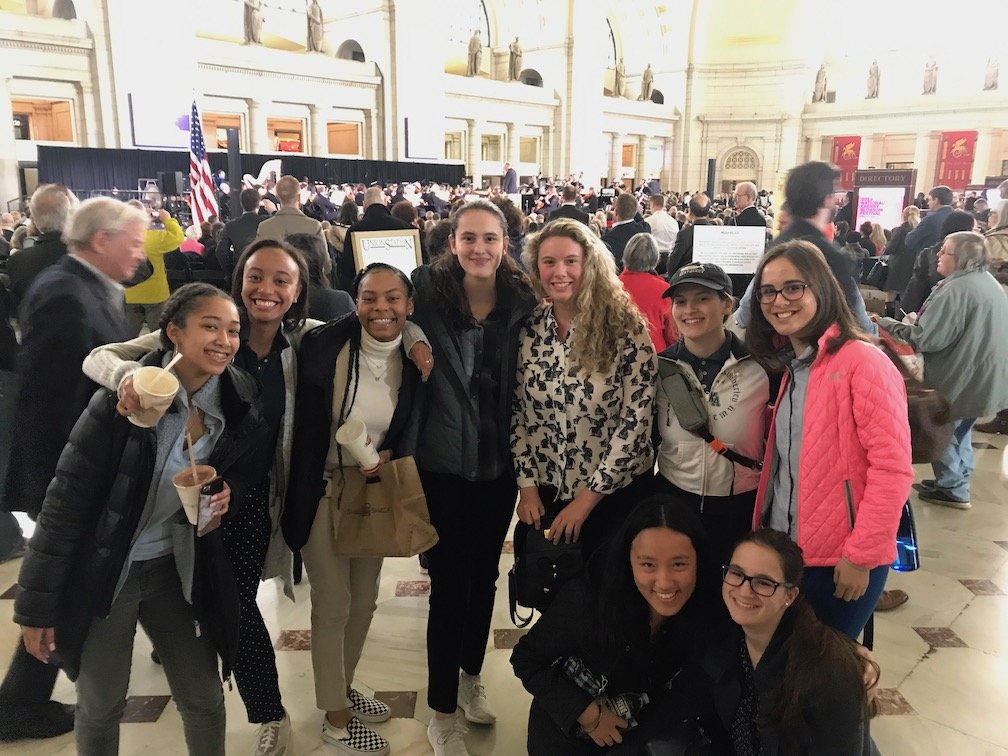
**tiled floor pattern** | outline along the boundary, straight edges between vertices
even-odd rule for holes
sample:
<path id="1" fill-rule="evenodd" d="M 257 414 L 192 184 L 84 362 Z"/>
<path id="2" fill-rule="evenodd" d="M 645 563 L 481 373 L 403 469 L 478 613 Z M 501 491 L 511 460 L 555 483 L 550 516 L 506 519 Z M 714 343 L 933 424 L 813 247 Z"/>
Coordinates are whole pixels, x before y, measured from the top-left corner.
<path id="1" fill-rule="evenodd" d="M 969 512 L 946 509 L 913 499 L 921 544 L 922 569 L 913 573 L 892 573 L 888 586 L 908 591 L 911 601 L 891 613 L 876 615 L 874 653 L 881 667 L 881 715 L 871 727 L 882 754 L 904 756 L 1008 754 L 1008 504 L 1008 456 L 1004 437 L 975 434 L 977 468 Z M 431 714 L 426 704 L 425 632 L 428 580 L 418 572 L 416 559 L 388 559 L 385 564 L 379 594 L 379 604 L 354 686 L 389 703 L 394 718 L 376 728 L 391 742 L 393 753 L 402 756 L 430 754 L 424 728 Z M 309 589 L 306 582 L 295 589 L 297 600 L 292 604 L 273 583 L 261 586 L 259 601 L 276 643 L 281 688 L 294 725 L 294 755 L 334 753 L 321 744 L 311 671 Z M 505 582 L 501 579 L 483 677 L 499 719 L 495 728 L 472 726 L 466 740 L 472 754 L 512 756 L 523 753 L 529 698 L 512 674 L 508 660 L 511 649 L 525 631 L 515 628 L 509 619 Z M 180 719 L 161 669 L 150 660 L 150 643 L 140 632 L 135 643 L 127 723 L 121 729 L 121 754 L 184 754 Z M 228 715 L 228 754 L 251 754 L 256 729 L 248 724 L 237 689 L 226 691 Z M 47 741 L 0 744 L 0 752 L 24 754 L 74 754 L 72 736 Z M 0 659 L 8 659 L 18 636 L 15 625 L 0 622 Z M 19 561 L 0 565 L 0 587 L 15 583 Z M 74 701 L 74 687 L 61 675 L 55 694 L 59 700 Z M 510 542 L 501 558 L 502 577 L 513 561 Z M 917 478 L 931 477 L 929 468 L 921 466 Z M 10 603 L 3 602 L 0 609 L 10 617 Z M 0 598 L 11 599 L 9 589 Z"/>

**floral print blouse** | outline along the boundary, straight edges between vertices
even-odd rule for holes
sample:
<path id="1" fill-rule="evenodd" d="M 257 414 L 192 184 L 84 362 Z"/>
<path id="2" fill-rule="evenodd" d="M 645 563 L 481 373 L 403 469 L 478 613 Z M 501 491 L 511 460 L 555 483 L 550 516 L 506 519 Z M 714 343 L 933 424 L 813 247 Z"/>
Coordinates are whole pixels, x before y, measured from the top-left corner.
<path id="1" fill-rule="evenodd" d="M 657 356 L 645 327 L 621 337 L 617 359 L 609 371 L 587 374 L 572 362 L 570 353 L 571 331 L 566 342 L 560 339 L 551 303 L 543 303 L 533 313 L 520 342 L 518 361 L 519 366 L 511 438 L 518 486 L 549 485 L 558 489 L 557 501 L 570 501 L 583 487 L 605 496 L 622 488 L 653 465 L 651 437 L 653 405 L 656 390 Z"/>

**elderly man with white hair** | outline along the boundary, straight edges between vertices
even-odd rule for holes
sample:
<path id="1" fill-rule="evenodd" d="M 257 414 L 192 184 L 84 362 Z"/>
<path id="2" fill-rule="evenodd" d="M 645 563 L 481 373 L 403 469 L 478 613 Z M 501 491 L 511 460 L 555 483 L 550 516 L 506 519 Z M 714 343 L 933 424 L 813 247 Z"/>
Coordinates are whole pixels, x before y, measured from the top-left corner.
<path id="1" fill-rule="evenodd" d="M 19 386 L 14 408 L 12 449 L 6 479 L 3 507 L 6 511 L 22 511 L 37 519 L 48 487 L 70 432 L 98 386 L 84 375 L 80 365 L 93 348 L 130 337 L 123 308 L 125 283 L 145 260 L 144 246 L 149 214 L 113 199 L 97 198 L 82 203 L 66 224 L 62 237 L 70 251 L 40 273 L 21 302 L 19 314 L 22 338 L 18 362 Z M 0 689 L 0 741 L 55 737 L 74 728 L 73 707 L 50 700 L 58 671 L 57 667 L 34 659 L 20 643 Z M 65 190 L 58 186 L 46 193 L 54 208 L 64 206 L 57 196 Z M 32 217 L 37 223 L 36 202 L 32 197 Z"/>
<path id="2" fill-rule="evenodd" d="M 9 259 L 8 272 L 10 279 L 10 290 L 16 306 L 22 300 L 34 280 L 43 270 L 57 262 L 68 252 L 61 238 L 62 232 L 69 218 L 79 204 L 77 197 L 64 186 L 56 184 L 44 184 L 37 188 L 30 201 L 32 221 L 38 233 L 33 246 L 24 249 Z"/>
<path id="3" fill-rule="evenodd" d="M 757 193 L 757 187 L 753 182 L 743 181 L 736 185 L 734 192 L 735 214 L 727 223 L 727 225 L 742 226 L 766 227 L 766 221 L 763 215 L 756 207 Z"/>

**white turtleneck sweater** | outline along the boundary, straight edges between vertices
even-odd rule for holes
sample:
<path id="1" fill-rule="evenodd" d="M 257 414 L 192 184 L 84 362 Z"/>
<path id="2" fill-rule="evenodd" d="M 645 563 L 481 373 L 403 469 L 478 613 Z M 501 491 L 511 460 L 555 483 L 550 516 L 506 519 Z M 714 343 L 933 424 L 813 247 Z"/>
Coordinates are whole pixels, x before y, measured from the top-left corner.
<path id="1" fill-rule="evenodd" d="M 402 376 L 401 335 L 391 342 L 379 342 L 362 329 L 359 362 L 359 378 L 355 396 L 353 383 L 350 387 L 350 400 L 352 404 L 348 417 L 361 420 L 367 427 L 372 443 L 376 450 L 380 448 L 386 437 L 397 402 Z M 349 351 L 349 342 L 337 359 L 332 414 L 334 418 L 338 418 L 343 398 L 343 388 Z M 338 442 L 331 438 L 327 466 L 334 467 L 340 465 L 337 453 Z M 356 466 L 355 460 L 344 451 L 343 456 L 343 466 Z M 343 422 L 342 417 L 339 422 L 333 422 L 332 427 L 333 435 Z"/>

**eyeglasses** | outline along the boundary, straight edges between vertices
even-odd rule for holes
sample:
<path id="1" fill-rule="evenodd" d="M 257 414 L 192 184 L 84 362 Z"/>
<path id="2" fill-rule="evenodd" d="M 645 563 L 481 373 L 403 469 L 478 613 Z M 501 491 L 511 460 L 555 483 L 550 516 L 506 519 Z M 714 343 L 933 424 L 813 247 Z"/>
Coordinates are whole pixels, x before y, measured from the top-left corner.
<path id="1" fill-rule="evenodd" d="M 774 581 L 768 578 L 749 576 L 739 569 L 731 565 L 723 566 L 723 582 L 730 586 L 739 587 L 748 581 L 753 592 L 760 596 L 767 597 L 773 596 L 778 588 L 782 586 L 789 588 L 794 586 L 790 583 Z"/>
<path id="2" fill-rule="evenodd" d="M 759 287 L 757 291 L 758 299 L 761 304 L 771 304 L 775 301 L 778 294 L 782 295 L 786 301 L 796 301 L 800 299 L 804 296 L 807 284 L 799 282 L 788 282 L 780 290 L 768 285 Z"/>

